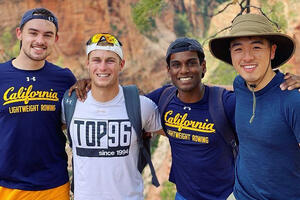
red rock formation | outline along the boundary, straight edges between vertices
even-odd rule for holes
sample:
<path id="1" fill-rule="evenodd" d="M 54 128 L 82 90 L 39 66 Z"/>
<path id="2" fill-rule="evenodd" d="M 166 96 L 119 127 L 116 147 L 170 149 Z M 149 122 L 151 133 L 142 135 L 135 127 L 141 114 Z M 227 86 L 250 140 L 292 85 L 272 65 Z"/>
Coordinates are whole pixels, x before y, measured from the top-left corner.
<path id="1" fill-rule="evenodd" d="M 162 12 L 156 19 L 156 28 L 152 33 L 155 39 L 150 38 L 142 35 L 136 27 L 132 19 L 131 12 L 132 5 L 138 2 L 138 0 L 37 0 L 0 0 L 0 36 L 5 28 L 11 27 L 11 33 L 15 35 L 14 31 L 25 11 L 35 7 L 44 7 L 53 11 L 58 18 L 59 22 L 59 34 L 60 38 L 53 54 L 49 59 L 54 62 L 59 62 L 60 65 L 68 67 L 73 71 L 78 78 L 87 76 L 85 68 L 86 59 L 85 50 L 85 43 L 92 34 L 99 32 L 110 32 L 117 36 L 123 43 L 126 62 L 125 69 L 121 76 L 124 83 L 129 84 L 134 83 L 141 87 L 147 91 L 159 86 L 168 80 L 165 64 L 164 56 L 169 43 L 175 39 L 174 26 L 175 11 L 186 10 L 188 18 L 193 28 L 194 34 L 200 38 L 204 28 L 203 18 L 197 14 L 196 5 L 197 0 L 165 0 L 166 4 Z M 210 1 L 210 7 L 216 7 L 216 1 Z M 294 63 L 299 66 L 299 56 L 294 59 Z M 4 51 L 0 43 L 0 53 Z M 294 36 L 299 39 L 298 33 Z M 0 57 L 6 59 L 6 55 Z"/>

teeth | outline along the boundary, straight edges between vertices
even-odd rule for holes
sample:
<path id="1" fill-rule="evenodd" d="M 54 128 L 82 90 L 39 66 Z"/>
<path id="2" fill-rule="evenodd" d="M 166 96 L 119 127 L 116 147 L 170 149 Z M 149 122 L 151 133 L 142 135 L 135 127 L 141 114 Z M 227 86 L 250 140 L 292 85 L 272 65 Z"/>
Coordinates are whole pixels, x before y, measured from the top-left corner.
<path id="1" fill-rule="evenodd" d="M 191 79 L 191 77 L 184 77 L 182 78 L 178 78 L 182 81 L 192 80 Z"/>
<path id="2" fill-rule="evenodd" d="M 251 69 L 255 67 L 254 65 L 249 65 L 251 66 L 246 66 L 243 68 L 250 69 Z"/>
<path id="3" fill-rule="evenodd" d="M 98 77 L 108 77 L 110 75 L 106 74 L 97 74 Z"/>
<path id="4" fill-rule="evenodd" d="M 43 50 L 45 48 L 41 47 L 33 47 L 34 49 L 39 50 Z"/>

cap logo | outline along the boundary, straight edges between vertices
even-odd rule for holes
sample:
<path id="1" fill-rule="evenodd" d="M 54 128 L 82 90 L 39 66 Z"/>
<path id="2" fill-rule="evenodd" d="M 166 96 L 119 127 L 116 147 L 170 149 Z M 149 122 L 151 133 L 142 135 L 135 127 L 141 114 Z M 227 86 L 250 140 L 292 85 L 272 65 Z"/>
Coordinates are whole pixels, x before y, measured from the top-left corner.
<path id="1" fill-rule="evenodd" d="M 123 59 L 123 55 L 122 46 L 121 42 L 114 36 L 110 34 L 106 33 L 99 33 L 94 35 L 87 41 L 86 46 L 86 50 L 87 56 L 91 51 L 96 50 L 106 50 L 115 52 L 121 59 Z M 101 42 L 106 42 L 109 44 L 102 45 Z"/>
<path id="2" fill-rule="evenodd" d="M 101 36 L 100 40 L 98 41 L 102 42 L 107 40 L 106 39 L 105 36 Z"/>
<path id="3" fill-rule="evenodd" d="M 48 21 L 49 21 L 53 22 L 54 20 L 55 19 L 51 16 L 48 16 Z"/>

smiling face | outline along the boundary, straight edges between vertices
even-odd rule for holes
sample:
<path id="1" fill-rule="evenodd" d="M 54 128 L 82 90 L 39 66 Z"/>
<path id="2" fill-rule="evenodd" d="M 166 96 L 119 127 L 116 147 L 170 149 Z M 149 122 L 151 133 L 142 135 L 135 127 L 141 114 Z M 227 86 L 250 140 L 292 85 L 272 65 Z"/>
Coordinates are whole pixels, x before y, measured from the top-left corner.
<path id="1" fill-rule="evenodd" d="M 22 29 L 18 28 L 16 30 L 17 35 L 18 39 L 22 41 L 22 45 L 21 49 L 20 54 L 23 58 L 28 59 L 34 61 L 42 61 L 46 59 L 51 53 L 54 45 L 58 38 L 55 25 L 51 22 L 43 19 L 32 19 L 26 23 Z"/>
<path id="2" fill-rule="evenodd" d="M 271 81 L 275 74 L 271 67 L 271 60 L 275 57 L 276 45 L 274 44 L 271 46 L 269 41 L 261 37 L 242 37 L 234 40 L 230 43 L 230 49 L 232 64 L 237 72 L 244 78 L 249 85 L 253 84 L 257 85 L 256 91 L 264 87 Z"/>
<path id="3" fill-rule="evenodd" d="M 119 73 L 123 69 L 125 62 L 124 60 L 121 61 L 120 57 L 115 53 L 111 51 L 105 50 L 93 50 L 93 51 L 89 53 L 88 59 L 87 66 L 89 70 L 89 74 L 91 79 L 92 88 L 94 89 L 97 88 L 114 89 L 118 88 L 119 82 Z"/>
<path id="4" fill-rule="evenodd" d="M 168 67 L 168 72 L 174 85 L 178 88 L 179 92 L 181 91 L 186 93 L 195 92 L 200 92 L 201 80 L 202 76 L 206 71 L 206 64 L 204 60 L 202 63 L 200 63 L 198 55 L 196 51 L 183 51 L 185 52 L 180 52 L 171 54 L 170 59 L 170 64 Z"/>

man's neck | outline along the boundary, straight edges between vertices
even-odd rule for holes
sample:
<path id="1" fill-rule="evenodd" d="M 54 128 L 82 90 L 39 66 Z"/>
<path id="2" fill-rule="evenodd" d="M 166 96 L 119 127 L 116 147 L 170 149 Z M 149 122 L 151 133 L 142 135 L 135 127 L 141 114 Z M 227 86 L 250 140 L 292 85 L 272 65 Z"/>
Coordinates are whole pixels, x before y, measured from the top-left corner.
<path id="1" fill-rule="evenodd" d="M 187 103 L 194 103 L 199 101 L 203 98 L 205 91 L 205 86 L 201 83 L 200 83 L 198 88 L 197 86 L 194 90 L 190 91 L 186 91 L 188 92 L 178 90 L 178 92 L 177 96 L 182 102 Z"/>
<path id="2" fill-rule="evenodd" d="M 19 54 L 12 62 L 13 66 L 19 69 L 26 70 L 36 70 L 41 69 L 44 65 L 46 60 L 38 61 L 33 60 L 22 54 Z"/>
<path id="3" fill-rule="evenodd" d="M 99 87 L 92 85 L 91 88 L 91 93 L 94 99 L 99 102 L 107 102 L 111 100 L 117 96 L 119 92 L 119 85 L 117 85 L 113 87 L 109 87 L 105 88 L 103 87 Z"/>
<path id="4" fill-rule="evenodd" d="M 274 70 L 270 68 L 269 70 L 263 78 L 262 76 L 262 80 L 260 80 L 255 83 L 253 83 L 247 82 L 247 85 L 248 89 L 252 91 L 252 89 L 251 85 L 256 86 L 253 88 L 255 92 L 260 90 L 266 87 L 269 83 L 275 76 L 277 74 L 273 71 Z"/>

